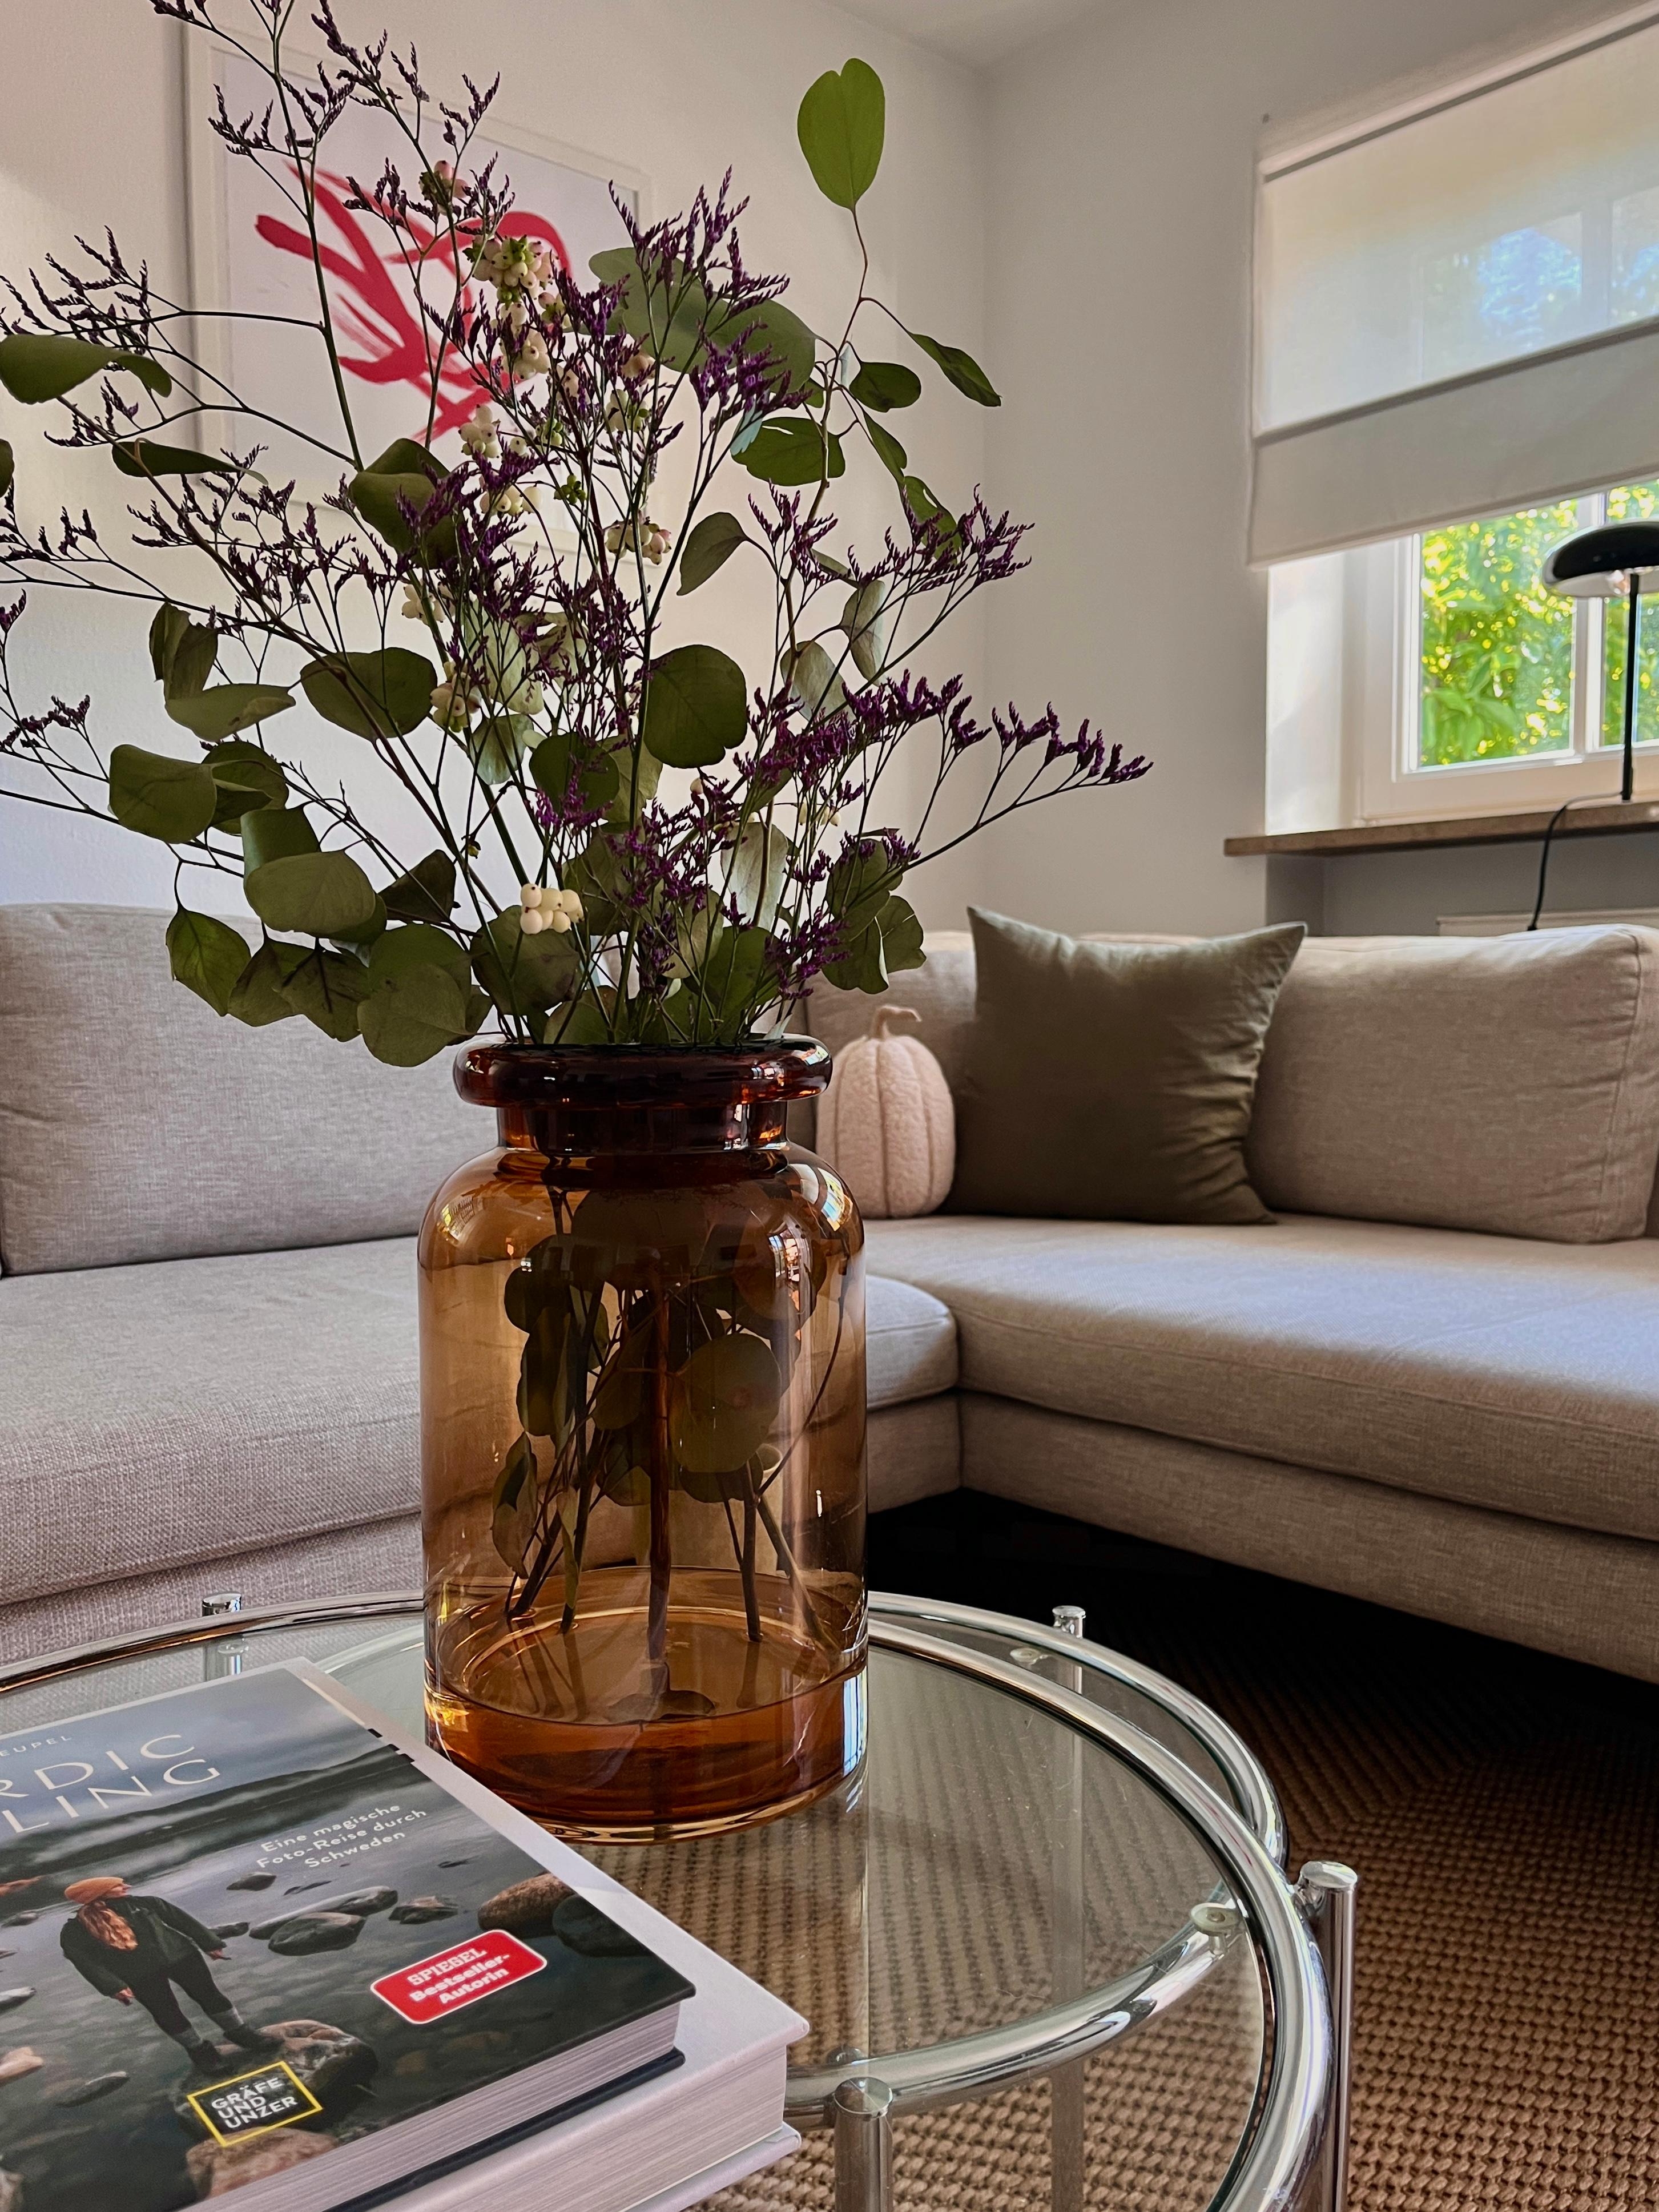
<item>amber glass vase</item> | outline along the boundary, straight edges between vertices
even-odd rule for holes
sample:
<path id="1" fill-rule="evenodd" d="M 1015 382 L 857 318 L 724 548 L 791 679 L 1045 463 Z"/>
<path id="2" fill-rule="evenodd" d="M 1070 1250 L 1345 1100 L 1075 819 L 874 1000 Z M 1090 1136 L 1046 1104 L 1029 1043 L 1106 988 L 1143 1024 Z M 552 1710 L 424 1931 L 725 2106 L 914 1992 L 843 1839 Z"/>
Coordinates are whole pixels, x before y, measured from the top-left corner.
<path id="1" fill-rule="evenodd" d="M 456 1061 L 461 1095 L 496 1112 L 499 1147 L 452 1176 L 430 1205 L 420 1237 L 422 1442 L 428 1729 L 434 1746 L 538 1820 L 578 1837 L 623 1842 L 720 1830 L 807 1802 L 854 1771 L 862 1755 L 865 1643 L 865 1340 L 861 1222 L 840 1178 L 784 1139 L 785 1104 L 824 1087 L 829 1055 L 810 1039 L 728 1048 L 469 1047 Z"/>

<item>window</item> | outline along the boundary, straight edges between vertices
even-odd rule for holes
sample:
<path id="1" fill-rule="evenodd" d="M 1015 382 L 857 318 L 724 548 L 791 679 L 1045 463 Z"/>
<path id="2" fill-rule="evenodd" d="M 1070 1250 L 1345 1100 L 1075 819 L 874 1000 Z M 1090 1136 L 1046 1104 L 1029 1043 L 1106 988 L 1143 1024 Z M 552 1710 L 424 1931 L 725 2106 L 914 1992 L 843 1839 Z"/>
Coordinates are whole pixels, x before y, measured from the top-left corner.
<path id="1" fill-rule="evenodd" d="M 1544 591 L 1539 580 L 1546 554 L 1565 536 L 1602 521 L 1659 516 L 1659 480 L 1275 567 L 1270 598 L 1269 829 L 1312 829 L 1367 820 L 1517 811 L 1616 789 L 1622 727 L 1626 602 L 1566 599 Z M 1659 795 L 1659 593 L 1644 604 L 1637 689 L 1638 782 Z"/>
<path id="2" fill-rule="evenodd" d="M 1564 537 L 1603 522 L 1659 515 L 1659 481 L 1431 532 L 1414 541 L 1419 580 L 1416 727 L 1406 735 L 1413 765 L 1420 770 L 1473 767 L 1546 755 L 1584 756 L 1622 745 L 1626 603 L 1566 599 L 1544 591 L 1539 580 L 1545 556 Z M 1635 737 L 1638 744 L 1659 744 L 1659 605 L 1655 605 L 1639 642 Z"/>
<path id="3" fill-rule="evenodd" d="M 1272 127 L 1259 155 L 1255 263 L 1251 559 L 1263 565 L 1441 527 L 1448 519 L 1544 506 L 1566 489 L 1604 484 L 1653 467 L 1659 387 L 1659 134 L 1653 123 L 1653 88 L 1659 80 L 1659 18 L 1651 4 L 1522 51 L 1425 92 L 1419 87 L 1332 131 Z"/>

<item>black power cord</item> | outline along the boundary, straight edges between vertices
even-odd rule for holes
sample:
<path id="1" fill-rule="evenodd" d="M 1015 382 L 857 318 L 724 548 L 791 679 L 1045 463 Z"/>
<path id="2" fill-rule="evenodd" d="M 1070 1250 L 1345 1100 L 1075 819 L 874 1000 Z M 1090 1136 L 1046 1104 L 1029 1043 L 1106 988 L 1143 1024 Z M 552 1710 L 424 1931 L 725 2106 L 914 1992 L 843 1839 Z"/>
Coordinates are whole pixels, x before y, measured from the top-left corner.
<path id="1" fill-rule="evenodd" d="M 1575 805 L 1617 804 L 1617 794 L 1590 794 L 1568 799 L 1553 815 L 1544 835 L 1541 850 L 1536 896 L 1530 919 L 1527 926 L 1528 932 L 1538 930 L 1545 898 L 1547 871 L 1553 842 L 1559 825 L 1567 812 Z"/>

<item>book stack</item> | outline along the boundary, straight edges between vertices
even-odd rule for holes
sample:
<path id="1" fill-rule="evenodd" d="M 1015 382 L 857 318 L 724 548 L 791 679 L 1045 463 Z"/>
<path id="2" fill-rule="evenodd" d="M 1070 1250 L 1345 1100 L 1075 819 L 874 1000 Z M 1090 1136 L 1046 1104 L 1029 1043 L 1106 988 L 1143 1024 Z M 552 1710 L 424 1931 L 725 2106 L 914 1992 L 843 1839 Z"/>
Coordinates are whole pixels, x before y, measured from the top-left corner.
<path id="1" fill-rule="evenodd" d="M 232 1677 L 0 1738 L 0 2212 L 167 2212 L 233 2192 L 249 2212 L 678 2212 L 796 2146 L 782 2117 L 787 2045 L 805 2029 L 799 2017 L 635 1897 L 301 1662 Z"/>

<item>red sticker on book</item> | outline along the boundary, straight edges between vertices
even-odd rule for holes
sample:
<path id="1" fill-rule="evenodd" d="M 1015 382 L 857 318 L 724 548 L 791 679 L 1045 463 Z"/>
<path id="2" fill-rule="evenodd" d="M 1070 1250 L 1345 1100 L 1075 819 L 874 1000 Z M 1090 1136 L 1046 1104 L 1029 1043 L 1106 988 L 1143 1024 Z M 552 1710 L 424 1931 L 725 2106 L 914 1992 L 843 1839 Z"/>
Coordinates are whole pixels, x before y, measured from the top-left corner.
<path id="1" fill-rule="evenodd" d="M 373 1982 L 371 1990 L 407 2021 L 420 2025 L 446 2017 L 544 1969 L 548 1962 L 540 1954 L 508 1932 L 492 1929 Z"/>

